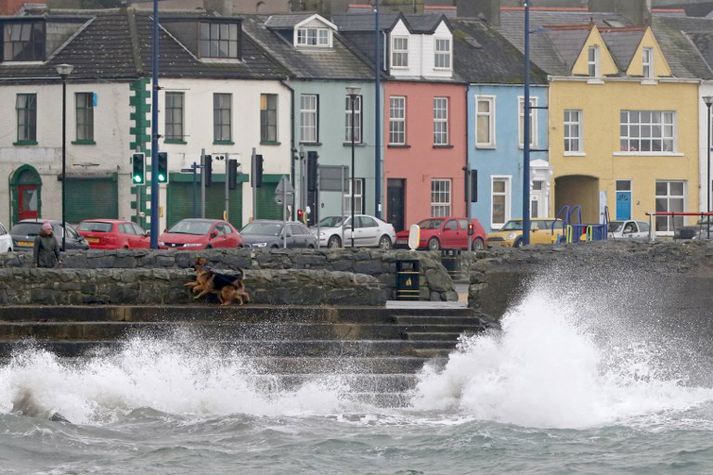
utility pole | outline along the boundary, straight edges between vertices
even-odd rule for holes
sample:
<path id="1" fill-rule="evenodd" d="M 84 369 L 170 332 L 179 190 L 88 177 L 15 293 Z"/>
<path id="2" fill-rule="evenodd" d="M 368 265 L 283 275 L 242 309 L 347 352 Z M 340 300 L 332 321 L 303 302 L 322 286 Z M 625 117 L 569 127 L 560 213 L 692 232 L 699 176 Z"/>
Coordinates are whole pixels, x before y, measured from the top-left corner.
<path id="1" fill-rule="evenodd" d="M 523 147 L 523 204 L 522 208 L 523 218 L 523 232 L 522 239 L 523 245 L 529 245 L 530 241 L 530 229 L 531 227 L 530 214 L 530 136 L 531 132 L 530 127 L 531 122 L 530 119 L 530 69 L 529 50 L 530 46 L 529 41 L 530 32 L 529 19 L 529 1 L 525 0 L 524 5 L 524 79 L 525 83 L 524 88 Z"/>
<path id="2" fill-rule="evenodd" d="M 158 250 L 159 223 L 159 215 L 158 211 L 159 205 L 158 162 L 158 115 L 159 101 L 158 97 L 159 89 L 158 81 L 159 71 L 159 19 L 158 0 L 153 0 L 152 46 L 152 108 L 151 112 L 152 116 L 151 123 L 151 211 L 150 234 L 150 247 Z"/>

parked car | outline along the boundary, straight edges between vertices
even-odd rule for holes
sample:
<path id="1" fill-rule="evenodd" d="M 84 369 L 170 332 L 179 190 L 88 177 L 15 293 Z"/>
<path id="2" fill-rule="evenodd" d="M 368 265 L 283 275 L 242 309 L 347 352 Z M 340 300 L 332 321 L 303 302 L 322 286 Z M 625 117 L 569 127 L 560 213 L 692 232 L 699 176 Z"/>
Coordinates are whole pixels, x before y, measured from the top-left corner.
<path id="1" fill-rule="evenodd" d="M 674 239 L 695 239 L 701 234 L 701 230 L 705 232 L 707 239 L 707 226 L 709 218 L 705 217 L 701 217 L 695 225 L 684 226 L 678 227 L 674 229 Z M 713 226 L 713 222 L 711 225 Z"/>
<path id="2" fill-rule="evenodd" d="M 610 221 L 608 227 L 608 239 L 647 239 L 649 236 L 649 224 L 643 221 L 627 220 L 618 220 L 614 221 Z"/>
<path id="3" fill-rule="evenodd" d="M 11 252 L 13 249 L 13 241 L 11 236 L 4 225 L 0 222 L 0 253 Z"/>
<path id="4" fill-rule="evenodd" d="M 14 250 L 19 251 L 32 251 L 35 237 L 39 234 L 43 223 L 48 222 L 52 225 L 54 234 L 60 246 L 62 245 L 63 230 L 61 221 L 57 220 L 26 219 L 20 221 L 11 228 L 10 233 L 12 237 Z M 66 224 L 67 233 L 66 238 L 66 250 L 80 249 L 83 250 L 89 249 L 89 245 L 82 235 L 80 235 L 72 225 Z"/>
<path id="5" fill-rule="evenodd" d="M 473 217 L 470 221 L 462 217 L 433 217 L 421 221 L 417 223 L 420 229 L 418 249 L 436 250 L 441 249 L 460 249 L 465 250 L 469 249 L 469 241 L 472 249 L 484 249 L 486 240 L 486 232 L 478 220 Z M 409 230 L 404 230 L 397 233 L 397 247 L 404 247 L 408 246 Z M 469 237 L 469 225 L 472 226 L 472 233 Z"/>
<path id="6" fill-rule="evenodd" d="M 489 247 L 521 247 L 523 244 L 523 219 L 513 219 L 506 222 L 499 230 L 489 233 L 487 241 Z M 552 244 L 558 241 L 562 235 L 562 221 L 559 219 L 547 219 L 535 218 L 530 221 L 531 226 L 529 244 Z"/>
<path id="7" fill-rule="evenodd" d="M 396 235 L 393 225 L 373 216 L 361 214 L 355 214 L 354 233 L 354 245 L 360 247 L 379 247 L 383 249 L 390 249 L 394 246 Z M 328 216 L 319 221 L 319 233 L 318 237 L 320 245 L 332 248 L 351 245 L 351 216 Z M 317 226 L 311 228 L 313 233 L 317 236 Z"/>
<path id="8" fill-rule="evenodd" d="M 92 219 L 81 221 L 77 227 L 79 234 L 83 236 L 92 249 L 123 249 L 150 248 L 150 240 L 146 231 L 135 223 L 126 220 L 106 219 Z"/>
<path id="9" fill-rule="evenodd" d="M 283 221 L 275 220 L 255 220 L 244 227 L 239 231 L 242 238 L 243 246 L 247 247 L 264 248 L 279 248 L 283 247 L 285 235 L 283 231 Z M 286 223 L 287 232 L 286 236 L 288 248 L 317 248 L 317 238 L 310 230 L 307 226 L 299 222 L 290 221 Z"/>
<path id="10" fill-rule="evenodd" d="M 228 248 L 242 247 L 242 238 L 238 231 L 229 223 L 225 221 L 212 219 L 191 218 L 181 220 L 175 224 L 168 230 L 163 232 L 158 239 L 160 249 L 186 248 L 191 249 Z"/>

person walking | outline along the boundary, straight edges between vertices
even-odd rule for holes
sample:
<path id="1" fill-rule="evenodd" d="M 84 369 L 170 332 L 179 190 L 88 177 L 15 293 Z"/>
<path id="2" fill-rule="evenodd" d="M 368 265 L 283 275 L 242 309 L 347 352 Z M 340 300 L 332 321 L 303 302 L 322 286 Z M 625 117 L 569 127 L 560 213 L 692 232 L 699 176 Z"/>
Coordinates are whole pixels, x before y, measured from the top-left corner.
<path id="1" fill-rule="evenodd" d="M 39 235 L 34 239 L 33 256 L 33 261 L 36 267 L 47 268 L 52 268 L 56 267 L 61 263 L 60 258 L 60 247 L 54 235 L 52 226 L 49 222 L 45 222 L 42 226 Z"/>

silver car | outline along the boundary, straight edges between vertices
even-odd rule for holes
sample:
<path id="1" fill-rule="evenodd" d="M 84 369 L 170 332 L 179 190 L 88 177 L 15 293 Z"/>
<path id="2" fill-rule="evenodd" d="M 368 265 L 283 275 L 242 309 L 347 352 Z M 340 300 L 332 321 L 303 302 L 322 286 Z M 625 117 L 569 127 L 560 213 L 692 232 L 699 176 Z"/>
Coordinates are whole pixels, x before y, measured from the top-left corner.
<path id="1" fill-rule="evenodd" d="M 383 249 L 389 249 L 393 248 L 396 238 L 394 226 L 373 216 L 361 214 L 356 214 L 354 225 L 354 247 L 379 247 Z M 319 221 L 319 245 L 332 248 L 343 247 L 350 247 L 352 235 L 351 216 L 328 216 Z M 313 226 L 311 231 L 317 235 L 317 226 Z"/>
<path id="2" fill-rule="evenodd" d="M 283 221 L 275 220 L 265 220 L 259 219 L 248 224 L 239 231 L 242 238 L 242 243 L 244 247 L 266 248 L 283 248 L 285 236 L 287 240 L 286 248 L 316 248 L 317 243 L 316 238 L 311 232 L 308 227 L 301 223 L 290 221 L 286 222 L 287 230 L 286 237 L 283 228 Z"/>

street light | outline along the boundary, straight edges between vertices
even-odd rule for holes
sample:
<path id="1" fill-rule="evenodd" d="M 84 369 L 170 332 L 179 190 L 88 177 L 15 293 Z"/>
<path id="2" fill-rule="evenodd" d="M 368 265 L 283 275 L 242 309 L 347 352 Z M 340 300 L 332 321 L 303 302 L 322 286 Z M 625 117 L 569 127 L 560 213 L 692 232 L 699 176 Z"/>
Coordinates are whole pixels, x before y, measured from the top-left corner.
<path id="1" fill-rule="evenodd" d="M 713 96 L 704 96 L 703 100 L 707 107 L 707 186 L 707 212 L 711 213 L 711 170 L 710 172 L 711 164 L 711 108 L 713 105 Z M 710 240 L 710 229 L 711 223 L 710 221 L 711 217 L 709 213 L 706 220 L 707 228 L 707 236 Z"/>
<path id="2" fill-rule="evenodd" d="M 56 67 L 56 70 L 62 81 L 62 180 L 61 203 L 62 229 L 62 250 L 65 251 L 66 239 L 65 207 L 66 171 L 66 82 L 67 78 L 72 72 L 74 68 L 72 65 L 66 64 L 61 64 Z"/>
<path id="3" fill-rule="evenodd" d="M 351 138 L 351 247 L 354 248 L 354 225 L 355 217 L 354 219 L 355 199 L 355 103 L 360 91 L 359 87 L 350 86 L 346 88 L 350 100 L 351 116 L 351 134 L 350 132 Z"/>

